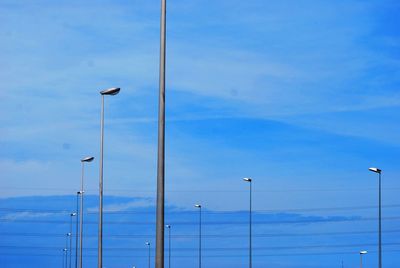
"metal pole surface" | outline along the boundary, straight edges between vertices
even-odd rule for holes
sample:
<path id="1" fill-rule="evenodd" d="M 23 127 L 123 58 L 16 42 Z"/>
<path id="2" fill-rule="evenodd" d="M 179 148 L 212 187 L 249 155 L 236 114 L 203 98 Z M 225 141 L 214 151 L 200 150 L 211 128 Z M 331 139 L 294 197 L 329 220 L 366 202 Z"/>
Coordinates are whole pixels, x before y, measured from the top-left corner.
<path id="1" fill-rule="evenodd" d="M 77 192 L 76 205 L 76 225 L 75 242 L 75 268 L 79 267 L 78 266 L 78 226 L 79 208 L 79 198 L 80 192 Z"/>
<path id="2" fill-rule="evenodd" d="M 249 267 L 252 268 L 252 181 L 250 181 L 250 198 L 249 203 L 250 207 L 249 220 Z"/>
<path id="3" fill-rule="evenodd" d="M 80 239 L 79 238 L 80 243 L 80 247 L 79 245 L 80 250 L 79 259 L 79 268 L 82 268 L 83 266 L 83 222 L 84 198 L 84 162 L 81 162 L 82 166 L 81 173 L 81 181 L 80 200 L 80 225 L 79 230 L 80 228 L 80 235 L 79 233 Z"/>
<path id="4" fill-rule="evenodd" d="M 101 110 L 101 121 L 100 152 L 100 161 L 99 166 L 100 164 L 99 179 L 99 213 L 98 234 L 98 268 L 102 268 L 102 238 L 103 234 L 102 230 L 103 220 L 103 153 L 104 131 L 104 95 L 102 95 L 102 98 L 101 103 L 102 101 Z M 81 210 L 83 210 L 82 207 Z"/>
<path id="5" fill-rule="evenodd" d="M 70 213 L 70 227 L 69 244 L 69 268 L 73 267 L 72 266 L 72 223 L 73 215 L 74 214 Z"/>
<path id="6" fill-rule="evenodd" d="M 363 267 L 362 262 L 362 254 L 360 254 L 360 268 L 362 268 Z"/>
<path id="7" fill-rule="evenodd" d="M 152 267 L 151 266 L 151 246 L 149 242 L 148 247 L 148 268 Z"/>
<path id="8" fill-rule="evenodd" d="M 381 172 L 379 172 L 379 268 L 382 268 L 382 243 L 381 226 Z"/>
<path id="9" fill-rule="evenodd" d="M 169 226 L 169 236 L 168 234 L 169 238 L 169 256 L 168 258 L 169 266 L 167 267 L 171 268 L 171 226 Z"/>
<path id="10" fill-rule="evenodd" d="M 159 81 L 159 107 L 158 130 L 158 151 L 157 174 L 157 200 L 156 223 L 156 245 L 155 264 L 156 268 L 164 268 L 164 215 L 165 193 L 165 70 L 166 48 L 166 0 L 161 0 L 160 44 L 160 58 Z"/>
<path id="11" fill-rule="evenodd" d="M 202 260 L 202 253 L 201 255 L 202 251 L 202 206 L 200 206 L 199 209 L 199 268 L 201 268 Z"/>

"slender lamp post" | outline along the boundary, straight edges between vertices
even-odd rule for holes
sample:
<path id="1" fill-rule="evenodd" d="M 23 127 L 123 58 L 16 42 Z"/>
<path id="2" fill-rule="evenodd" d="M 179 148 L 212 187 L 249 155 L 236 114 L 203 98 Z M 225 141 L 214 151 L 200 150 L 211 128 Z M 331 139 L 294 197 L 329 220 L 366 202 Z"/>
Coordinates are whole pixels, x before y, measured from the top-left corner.
<path id="1" fill-rule="evenodd" d="M 160 38 L 160 55 L 159 78 L 159 104 L 158 127 L 158 147 L 157 170 L 157 196 L 156 219 L 156 247 L 155 264 L 156 268 L 164 268 L 164 231 L 165 197 L 165 76 L 166 54 L 166 0 L 161 0 Z"/>
<path id="2" fill-rule="evenodd" d="M 246 182 L 249 182 L 249 221 L 249 268 L 252 268 L 252 179 L 250 178 L 246 178 L 242 179 Z"/>
<path id="3" fill-rule="evenodd" d="M 151 246 L 150 242 L 149 242 L 144 243 L 148 246 L 148 268 L 150 268 L 151 262 Z"/>
<path id="4" fill-rule="evenodd" d="M 362 257 L 363 255 L 369 253 L 366 251 L 361 251 L 359 252 L 360 256 L 360 268 L 364 268 L 363 267 Z"/>
<path id="5" fill-rule="evenodd" d="M 70 237 L 69 246 L 69 268 L 73 267 L 72 266 L 72 225 L 73 217 L 77 216 L 77 213 L 73 212 L 74 213 L 70 213 L 70 234 L 69 239 Z"/>
<path id="6" fill-rule="evenodd" d="M 202 257 L 201 252 L 202 254 L 202 206 L 199 204 L 195 204 L 195 207 L 199 209 L 199 268 L 201 268 L 201 263 Z"/>
<path id="7" fill-rule="evenodd" d="M 65 250 L 64 249 L 65 255 L 65 268 L 68 268 L 68 244 L 69 238 L 71 235 L 71 233 L 66 233 L 66 237 Z"/>
<path id="8" fill-rule="evenodd" d="M 111 96 L 116 95 L 120 92 L 120 88 L 110 88 L 100 92 L 102 98 L 101 99 L 101 134 L 100 141 L 101 139 L 100 146 L 100 161 L 99 184 L 99 212 L 98 235 L 98 268 L 102 268 L 102 260 L 103 262 L 102 256 L 103 250 L 102 246 L 103 230 L 103 157 L 104 135 L 104 96 Z"/>
<path id="9" fill-rule="evenodd" d="M 81 193 L 81 191 L 77 191 L 76 208 L 77 213 L 76 220 L 76 224 L 75 241 L 75 268 L 78 268 L 78 244 L 79 226 L 78 222 L 79 218 L 79 201 Z"/>
<path id="10" fill-rule="evenodd" d="M 79 238 L 80 244 L 79 249 L 80 247 L 79 262 L 79 267 L 82 268 L 83 266 L 83 220 L 84 214 L 83 216 L 84 210 L 84 164 L 87 163 L 94 161 L 94 157 L 90 156 L 82 159 L 81 160 L 81 190 L 79 191 L 80 199 L 80 208 L 79 227 Z"/>
<path id="11" fill-rule="evenodd" d="M 166 227 L 168 230 L 168 254 L 169 252 L 168 259 L 168 268 L 171 268 L 171 225 L 166 225 Z"/>
<path id="12" fill-rule="evenodd" d="M 67 258 L 67 253 L 68 249 L 67 248 L 63 248 L 63 267 L 67 268 L 66 262 Z"/>
<path id="13" fill-rule="evenodd" d="M 381 178 L 382 170 L 378 168 L 374 167 L 369 168 L 370 171 L 378 174 L 379 180 L 379 202 L 378 200 L 379 206 L 379 244 L 378 249 L 379 259 L 379 263 L 378 267 L 381 268 L 382 268 L 382 243 L 381 220 L 381 210 L 382 212 L 381 205 Z"/>

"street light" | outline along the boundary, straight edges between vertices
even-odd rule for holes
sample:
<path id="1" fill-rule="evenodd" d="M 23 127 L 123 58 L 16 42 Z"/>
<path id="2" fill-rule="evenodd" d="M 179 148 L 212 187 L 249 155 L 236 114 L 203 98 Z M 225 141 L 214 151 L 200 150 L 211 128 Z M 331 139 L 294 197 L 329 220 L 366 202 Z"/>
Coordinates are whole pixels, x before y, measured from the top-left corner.
<path id="1" fill-rule="evenodd" d="M 378 168 L 374 167 L 369 168 L 370 171 L 378 174 L 379 180 L 379 202 L 378 200 L 379 206 L 379 244 L 378 248 L 379 260 L 379 268 L 382 268 L 382 246 L 381 223 L 381 183 L 381 178 L 382 170 Z"/>
<path id="2" fill-rule="evenodd" d="M 80 246 L 79 263 L 79 268 L 83 268 L 83 221 L 84 201 L 84 164 L 87 163 L 94 161 L 94 157 L 90 156 L 82 159 L 81 160 L 81 190 L 79 191 L 80 199 L 80 208 L 79 227 Z"/>
<path id="3" fill-rule="evenodd" d="M 144 243 L 148 246 L 148 268 L 150 268 L 151 262 L 151 246 L 150 242 L 149 242 Z"/>
<path id="4" fill-rule="evenodd" d="M 102 243 L 103 233 L 102 229 L 103 225 L 103 157 L 104 135 L 104 96 L 112 96 L 117 94 L 120 92 L 120 88 L 110 88 L 100 92 L 102 98 L 101 99 L 101 126 L 100 149 L 100 161 L 99 184 L 99 207 L 98 240 L 98 268 L 102 268 Z"/>
<path id="5" fill-rule="evenodd" d="M 363 255 L 368 253 L 368 252 L 364 250 L 365 251 L 361 251 L 359 252 L 360 256 L 360 268 L 364 267 L 363 266 L 362 257 Z"/>
<path id="6" fill-rule="evenodd" d="M 169 268 L 171 267 L 171 225 L 167 225 L 165 226 L 168 230 L 168 245 L 169 243 L 168 250 L 169 250 L 168 263 L 169 264 L 168 267 Z"/>
<path id="7" fill-rule="evenodd" d="M 69 268 L 71 268 L 72 264 L 72 221 L 73 217 L 77 216 L 77 213 L 73 212 L 74 213 L 70 213 L 70 232 L 69 241 L 70 239 L 69 244 Z"/>
<path id="8" fill-rule="evenodd" d="M 199 204 L 195 204 L 194 206 L 199 209 L 199 268 L 201 268 L 201 263 L 202 255 L 201 257 L 202 245 L 201 241 L 202 239 L 202 206 Z"/>
<path id="9" fill-rule="evenodd" d="M 67 261 L 67 253 L 68 249 L 67 248 L 63 248 L 63 267 L 67 268 L 66 259 Z"/>
<path id="10" fill-rule="evenodd" d="M 249 183 L 249 222 L 249 268 L 252 268 L 252 179 L 250 178 L 243 178 L 244 181 Z"/>
<path id="11" fill-rule="evenodd" d="M 77 215 L 76 218 L 76 225 L 75 242 L 75 268 L 78 268 L 78 239 L 79 231 L 78 226 L 79 226 L 78 222 L 79 216 L 79 203 L 80 195 L 82 194 L 81 191 L 77 191 L 76 206 Z"/>
<path id="12" fill-rule="evenodd" d="M 69 238 L 71 235 L 71 233 L 66 233 L 66 237 L 65 250 L 64 249 L 65 253 L 65 268 L 68 268 L 68 242 Z"/>

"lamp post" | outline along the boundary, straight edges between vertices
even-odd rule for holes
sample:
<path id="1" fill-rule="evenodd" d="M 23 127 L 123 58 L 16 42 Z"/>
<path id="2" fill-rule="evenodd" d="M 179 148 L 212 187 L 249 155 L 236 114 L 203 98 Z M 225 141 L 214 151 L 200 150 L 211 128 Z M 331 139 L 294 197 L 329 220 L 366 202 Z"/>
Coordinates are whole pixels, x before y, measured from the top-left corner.
<path id="1" fill-rule="evenodd" d="M 379 187 L 378 185 L 379 191 L 379 202 L 378 200 L 379 206 L 379 218 L 378 222 L 379 242 L 378 248 L 379 262 L 378 267 L 381 268 L 382 268 L 382 246 L 381 223 L 381 177 L 382 171 L 381 169 L 374 167 L 372 167 L 368 169 L 370 170 L 370 171 L 378 174 L 379 182 Z"/>
<path id="2" fill-rule="evenodd" d="M 101 125 L 100 148 L 100 161 L 99 184 L 99 212 L 98 235 L 98 268 L 102 268 L 102 253 L 103 223 L 103 157 L 104 135 L 104 96 L 111 96 L 116 95 L 120 92 L 120 88 L 110 88 L 100 92 L 101 96 Z"/>
<path id="3" fill-rule="evenodd" d="M 151 262 L 151 246 L 150 242 L 149 242 L 144 243 L 148 246 L 148 268 L 150 268 Z"/>
<path id="4" fill-rule="evenodd" d="M 69 238 L 71 235 L 71 233 L 66 233 L 66 237 L 65 248 L 64 253 L 65 251 L 65 268 L 68 268 L 68 244 Z"/>
<path id="5" fill-rule="evenodd" d="M 67 261 L 67 251 L 68 249 L 67 248 L 63 248 L 63 267 L 67 268 L 66 259 Z"/>
<path id="6" fill-rule="evenodd" d="M 195 207 L 199 209 L 199 268 L 201 268 L 201 263 L 202 255 L 201 257 L 202 245 L 202 206 L 199 204 L 195 204 Z"/>
<path id="7" fill-rule="evenodd" d="M 249 268 L 252 268 L 252 179 L 250 178 L 244 178 L 243 180 L 246 182 L 248 182 L 250 187 L 249 188 Z"/>
<path id="8" fill-rule="evenodd" d="M 77 213 L 76 220 L 76 224 L 75 241 L 75 268 L 78 268 L 78 239 L 79 231 L 78 226 L 79 226 L 78 222 L 79 216 L 79 201 L 81 193 L 81 191 L 77 191 L 76 208 Z"/>
<path id="9" fill-rule="evenodd" d="M 171 268 L 171 225 L 166 225 L 166 227 L 168 230 L 168 255 L 169 253 L 168 258 L 168 268 Z"/>
<path id="10" fill-rule="evenodd" d="M 69 244 L 69 268 L 73 267 L 72 266 L 72 223 L 73 217 L 77 216 L 77 213 L 73 212 L 75 213 L 70 213 L 70 232 L 69 241 L 70 239 Z"/>
<path id="11" fill-rule="evenodd" d="M 84 164 L 87 163 L 94 161 L 94 157 L 90 156 L 82 159 L 81 160 L 81 190 L 79 191 L 80 199 L 80 208 L 79 227 L 79 238 L 80 244 L 79 249 L 80 247 L 79 262 L 79 268 L 83 268 L 83 223 L 84 203 Z"/>
<path id="12" fill-rule="evenodd" d="M 362 257 L 363 255 L 369 253 L 366 251 L 361 251 L 359 252 L 360 256 L 360 268 L 364 267 L 363 266 Z"/>
<path id="13" fill-rule="evenodd" d="M 157 169 L 157 194 L 156 217 L 156 249 L 155 264 L 156 268 L 164 268 L 164 231 L 165 197 L 165 76 L 166 54 L 166 0 L 161 0 L 160 36 L 160 52 L 159 75 L 159 100 L 158 123 L 158 146 Z"/>

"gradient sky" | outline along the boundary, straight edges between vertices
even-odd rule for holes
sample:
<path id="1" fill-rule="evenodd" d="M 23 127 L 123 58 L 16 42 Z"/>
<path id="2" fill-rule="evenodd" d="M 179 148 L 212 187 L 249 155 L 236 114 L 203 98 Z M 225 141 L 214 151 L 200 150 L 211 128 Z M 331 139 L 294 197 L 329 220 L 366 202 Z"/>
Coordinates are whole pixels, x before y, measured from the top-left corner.
<path id="1" fill-rule="evenodd" d="M 276 213 L 283 219 L 294 210 L 293 220 L 305 217 L 343 217 L 347 219 L 366 219 L 376 217 L 377 189 L 376 175 L 368 172 L 368 167 L 377 166 L 383 169 L 384 217 L 399 216 L 400 170 L 398 159 L 400 152 L 400 42 L 400 2 L 385 0 L 361 1 L 357 0 L 339 1 L 190 0 L 168 2 L 166 163 L 167 203 L 169 208 L 191 214 L 194 203 L 201 202 L 210 213 L 222 213 L 221 220 L 227 220 L 224 213 L 237 212 L 238 220 L 246 220 L 240 212 L 247 208 L 247 189 L 241 178 L 254 178 L 254 208 L 265 223 Z M 39 219 L 49 217 L 48 209 L 73 210 L 74 194 L 79 187 L 81 157 L 92 154 L 97 159 L 86 168 L 86 189 L 94 200 L 98 190 L 98 169 L 100 118 L 100 90 L 116 86 L 121 87 L 121 94 L 106 99 L 105 162 L 104 190 L 112 211 L 154 210 L 156 173 L 159 36 L 159 1 L 148 0 L 118 1 L 45 1 L 15 1 L 1 0 L 0 5 L 0 78 L 2 82 L 0 124 L 0 205 L 4 228 L 15 233 L 9 219 L 25 217 Z M 337 232 L 376 229 L 376 221 L 366 220 L 357 224 L 349 223 L 313 224 L 288 230 L 286 225 L 269 226 L 258 225 L 258 232 Z M 261 258 L 254 267 L 340 267 L 341 256 L 331 255 L 328 260 L 323 256 Z M 397 268 L 400 241 L 393 235 L 388 235 L 387 243 L 396 243 L 388 248 L 385 268 Z M 243 267 L 245 260 L 240 265 L 226 257 L 209 263 L 210 267 Z M 348 262 L 357 267 L 359 246 L 335 250 L 349 253 Z M 364 239 L 347 237 L 344 244 L 376 243 L 375 235 Z M 399 219 L 390 219 L 383 230 L 394 231 L 399 224 Z M 375 247 L 371 246 L 367 268 L 376 265 Z M 4 259 L 3 267 L 23 267 L 14 259 Z M 19 245 L 16 238 L 8 237 L 0 246 Z M 215 228 L 209 232 L 230 234 L 233 228 Z M 333 235 L 323 239 L 324 244 L 339 243 Z M 281 239 L 274 246 L 288 246 L 293 240 Z M 55 209 L 51 205 L 56 198 L 65 198 Z M 270 241 L 256 242 L 261 247 L 271 246 Z M 308 237 L 307 245 L 320 242 Z M 0 249 L 0 261 L 7 254 Z M 181 266 L 196 267 L 189 261 Z M 39 262 L 37 268 L 47 263 Z"/>

